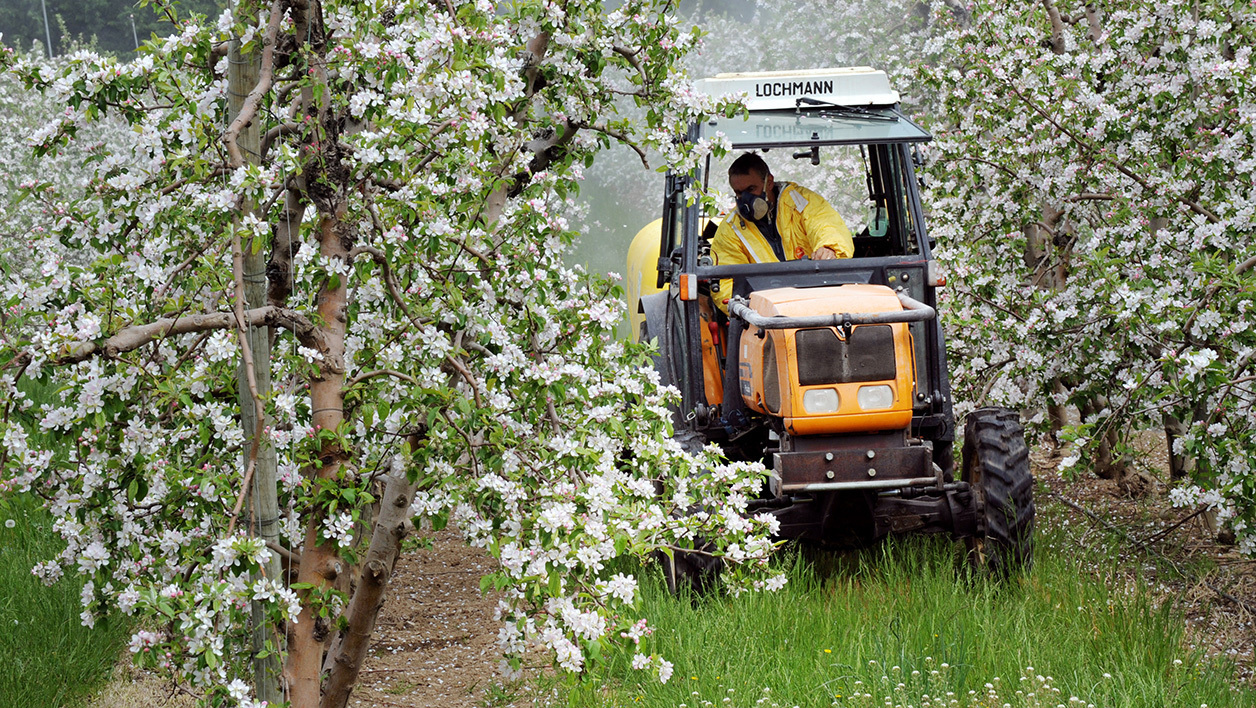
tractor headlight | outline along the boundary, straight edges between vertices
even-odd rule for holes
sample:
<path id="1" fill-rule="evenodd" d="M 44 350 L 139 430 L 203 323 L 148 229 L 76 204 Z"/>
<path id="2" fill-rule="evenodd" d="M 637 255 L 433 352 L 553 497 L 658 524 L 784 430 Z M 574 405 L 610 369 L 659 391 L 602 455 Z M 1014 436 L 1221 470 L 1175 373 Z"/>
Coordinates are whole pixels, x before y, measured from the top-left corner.
<path id="1" fill-rule="evenodd" d="M 889 385 L 860 386 L 857 395 L 858 404 L 861 410 L 869 410 L 884 409 L 892 407 L 894 402 L 894 391 Z"/>
<path id="2" fill-rule="evenodd" d="M 840 400 L 836 390 L 831 388 L 806 390 L 803 397 L 803 405 L 808 413 L 834 413 L 838 411 Z"/>

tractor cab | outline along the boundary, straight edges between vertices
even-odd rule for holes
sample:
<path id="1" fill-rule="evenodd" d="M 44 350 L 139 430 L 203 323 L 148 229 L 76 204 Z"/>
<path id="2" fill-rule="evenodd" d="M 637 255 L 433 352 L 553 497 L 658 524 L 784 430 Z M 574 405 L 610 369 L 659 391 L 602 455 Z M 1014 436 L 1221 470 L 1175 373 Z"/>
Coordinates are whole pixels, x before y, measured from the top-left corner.
<path id="1" fill-rule="evenodd" d="M 783 536 L 833 545 L 860 545 L 900 531 L 935 531 L 981 540 L 987 527 L 979 470 L 957 480 L 952 450 L 955 426 L 936 292 L 945 282 L 934 259 L 918 188 L 919 146 L 931 136 L 904 113 L 884 71 L 858 67 L 801 71 L 723 74 L 698 82 L 699 90 L 715 95 L 745 93 L 748 112 L 691 125 L 686 140 L 725 138 L 733 147 L 726 159 L 707 161 L 693 173 L 666 175 L 662 217 L 639 232 L 630 248 L 627 282 L 632 329 L 638 340 L 658 340 L 656 365 L 663 379 L 682 393 L 675 417 L 676 436 L 687 442 L 719 444 L 730 459 L 759 460 L 772 470 L 771 481 L 751 507 L 777 515 Z M 716 215 L 705 214 L 693 187 L 729 191 L 729 163 L 747 151 L 761 155 L 777 185 L 799 184 L 814 193 L 812 199 L 779 199 L 774 208 L 804 210 L 817 194 L 838 213 L 850 240 L 837 259 L 815 259 L 802 248 L 780 260 L 750 246 L 746 218 L 735 209 Z M 747 243 L 742 256 L 729 258 L 737 249 L 717 242 L 731 237 Z M 1020 427 L 1003 415 L 1007 436 L 1021 439 Z"/>

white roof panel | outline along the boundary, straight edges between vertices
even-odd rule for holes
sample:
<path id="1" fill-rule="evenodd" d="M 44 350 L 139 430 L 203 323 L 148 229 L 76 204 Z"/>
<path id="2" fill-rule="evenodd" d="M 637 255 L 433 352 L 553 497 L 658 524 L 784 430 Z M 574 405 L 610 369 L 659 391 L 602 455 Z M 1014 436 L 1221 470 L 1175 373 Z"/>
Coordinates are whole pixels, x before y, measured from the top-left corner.
<path id="1" fill-rule="evenodd" d="M 899 103 L 899 94 L 890 87 L 886 72 L 866 67 L 846 67 L 790 71 L 724 73 L 696 82 L 697 89 L 704 94 L 715 96 L 744 92 L 748 95 L 747 104 L 750 110 L 772 110 L 796 107 L 798 98 L 806 97 L 844 106 L 887 106 Z"/>

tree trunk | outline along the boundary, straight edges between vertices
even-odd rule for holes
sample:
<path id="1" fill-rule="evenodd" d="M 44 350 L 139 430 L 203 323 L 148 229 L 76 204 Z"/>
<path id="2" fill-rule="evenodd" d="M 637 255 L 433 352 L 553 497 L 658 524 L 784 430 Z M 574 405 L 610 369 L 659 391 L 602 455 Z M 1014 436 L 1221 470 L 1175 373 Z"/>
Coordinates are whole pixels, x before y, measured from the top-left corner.
<path id="1" fill-rule="evenodd" d="M 1067 410 L 1065 405 L 1057 403 L 1051 397 L 1047 402 L 1047 410 L 1052 444 L 1056 455 L 1059 451 L 1060 443 L 1059 434 L 1062 430 L 1067 420 Z M 1066 391 L 1063 383 L 1059 377 L 1051 379 L 1051 389 L 1053 394 L 1060 394 Z"/>
<path id="2" fill-rule="evenodd" d="M 1104 479 L 1114 480 L 1120 482 L 1126 475 L 1128 466 L 1125 460 L 1114 456 L 1114 449 L 1119 441 L 1118 432 L 1115 427 L 1107 426 L 1103 430 L 1095 453 L 1093 467 L 1097 476 Z M 1095 400 L 1086 403 L 1082 411 L 1084 420 L 1090 420 L 1106 405 L 1105 401 Z"/>
<path id="3" fill-rule="evenodd" d="M 1059 291 L 1063 289 L 1068 277 L 1069 254 L 1066 248 L 1057 253 L 1057 236 L 1064 212 L 1044 203 L 1042 208 L 1043 218 L 1041 222 L 1022 226 L 1022 232 L 1025 239 L 1024 260 L 1034 286 L 1044 290 Z M 1058 435 L 1065 423 L 1067 413 L 1064 405 L 1055 403 L 1052 398 L 1045 402 L 1053 443 L 1058 451 L 1059 441 Z M 1066 392 L 1065 384 L 1058 376 L 1051 380 L 1051 393 L 1061 394 Z"/>
<path id="4" fill-rule="evenodd" d="M 327 619 L 317 616 L 322 595 L 348 570 L 333 542 L 319 543 L 319 531 L 326 516 L 322 509 L 312 509 L 302 545 L 298 581 L 303 586 L 300 591 L 302 610 L 290 633 L 288 664 L 285 672 L 289 682 L 291 704 L 298 708 L 312 708 L 320 702 L 320 679 L 324 646 L 329 634 Z M 310 382 L 313 425 L 316 431 L 336 431 L 343 421 L 344 351 L 345 344 L 347 291 L 346 281 L 342 279 L 334 285 L 329 280 L 321 287 L 317 300 L 317 309 L 327 348 L 320 374 Z M 345 206 L 342 194 L 326 197 L 337 200 L 334 212 L 322 214 L 319 226 L 320 254 L 326 259 L 347 261 L 351 240 L 343 237 Z M 333 439 L 324 442 L 319 457 L 322 467 L 304 472 L 321 479 L 334 480 L 339 476 L 348 451 L 341 449 Z"/>
<path id="5" fill-rule="evenodd" d="M 328 673 L 321 708 L 344 708 L 358 679 L 379 612 L 384 604 L 386 590 L 400 553 L 402 542 L 411 530 L 409 511 L 418 484 L 409 482 L 403 473 L 399 476 L 394 474 L 387 477 L 382 501 L 366 557 L 357 581 L 357 586 L 346 612 L 347 628 L 338 635 L 328 655 L 326 666 Z"/>
<path id="6" fill-rule="evenodd" d="M 1185 479 L 1193 467 L 1193 460 L 1184 455 L 1180 455 L 1174 451 L 1176 439 L 1186 434 L 1187 428 L 1181 421 L 1165 413 L 1163 417 L 1163 423 L 1167 448 L 1170 479 L 1174 481 Z"/>

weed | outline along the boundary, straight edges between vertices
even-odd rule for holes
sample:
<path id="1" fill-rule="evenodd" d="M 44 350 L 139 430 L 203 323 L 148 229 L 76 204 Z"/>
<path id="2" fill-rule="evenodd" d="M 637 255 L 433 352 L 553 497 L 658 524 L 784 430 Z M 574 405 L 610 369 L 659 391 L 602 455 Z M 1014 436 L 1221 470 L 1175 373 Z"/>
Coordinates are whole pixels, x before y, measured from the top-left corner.
<path id="1" fill-rule="evenodd" d="M 408 693 L 414 689 L 416 685 L 404 680 L 402 680 L 385 689 L 385 692 L 394 695 L 402 695 Z"/>

